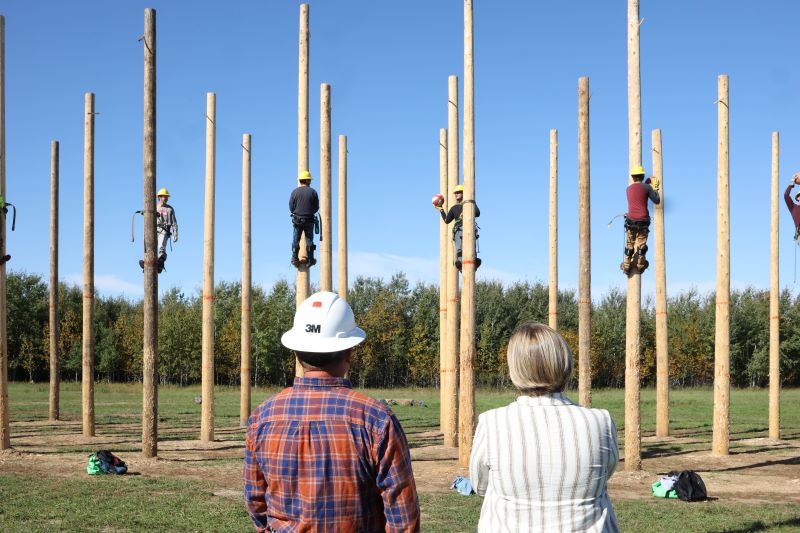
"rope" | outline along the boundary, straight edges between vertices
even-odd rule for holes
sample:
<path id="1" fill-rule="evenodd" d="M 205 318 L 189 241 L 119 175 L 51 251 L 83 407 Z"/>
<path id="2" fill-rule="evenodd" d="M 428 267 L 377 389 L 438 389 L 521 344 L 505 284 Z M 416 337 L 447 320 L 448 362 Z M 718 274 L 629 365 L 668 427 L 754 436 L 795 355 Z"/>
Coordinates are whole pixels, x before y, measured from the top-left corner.
<path id="1" fill-rule="evenodd" d="M 5 206 L 9 206 L 13 208 L 12 224 L 11 231 L 15 231 L 16 218 L 16 214 L 17 214 L 16 208 L 13 204 L 6 202 L 5 201 Z"/>
<path id="2" fill-rule="evenodd" d="M 135 218 L 136 214 L 143 214 L 143 211 L 139 210 L 133 212 L 131 223 L 131 242 L 135 241 L 134 235 L 135 231 Z"/>
<path id="3" fill-rule="evenodd" d="M 614 216 L 608 223 L 608 227 L 611 228 L 614 222 L 617 218 L 626 216 L 626 213 L 621 213 Z"/>

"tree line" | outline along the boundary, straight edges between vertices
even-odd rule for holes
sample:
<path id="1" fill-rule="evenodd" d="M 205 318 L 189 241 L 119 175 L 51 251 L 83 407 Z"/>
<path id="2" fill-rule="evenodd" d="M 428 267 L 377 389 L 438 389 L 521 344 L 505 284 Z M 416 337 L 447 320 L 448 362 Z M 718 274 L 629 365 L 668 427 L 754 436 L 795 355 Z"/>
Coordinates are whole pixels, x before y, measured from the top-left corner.
<path id="1" fill-rule="evenodd" d="M 420 283 L 412 287 L 402 272 L 387 280 L 359 276 L 348 295 L 358 323 L 367 333 L 367 340 L 357 349 L 350 375 L 354 383 L 362 387 L 439 386 L 439 287 Z M 548 321 L 548 288 L 545 284 L 520 282 L 507 286 L 495 281 L 479 281 L 476 285 L 476 379 L 481 386 L 507 386 L 506 350 L 511 331 L 524 320 Z M 8 378 L 19 381 L 47 381 L 49 377 L 49 291 L 47 282 L 39 275 L 13 271 L 8 277 Z M 668 299 L 670 377 L 673 385 L 696 386 L 713 383 L 715 295 L 688 291 Z M 113 382 L 141 381 L 142 375 L 143 302 L 123 298 L 95 295 L 95 380 Z M 268 289 L 255 285 L 252 292 L 252 382 L 257 385 L 288 385 L 295 375 L 292 354 L 279 343 L 282 333 L 292 326 L 295 304 L 294 288 L 282 279 Z M 201 332 L 202 298 L 199 292 L 190 294 L 174 287 L 160 297 L 158 346 L 160 382 L 184 385 L 198 383 L 201 378 Z M 730 373 L 733 386 L 766 386 L 768 379 L 769 345 L 769 291 L 750 288 L 732 292 L 730 311 Z M 592 305 L 592 382 L 594 387 L 620 387 L 624 385 L 626 295 L 615 288 Z M 215 339 L 215 381 L 219 384 L 239 384 L 241 284 L 222 282 L 216 286 Z M 82 293 L 79 287 L 62 283 L 59 287 L 59 352 L 61 379 L 81 380 Z M 783 386 L 800 385 L 800 328 L 792 327 L 800 318 L 800 299 L 785 289 L 780 297 L 781 373 Z M 641 316 L 641 379 L 644 386 L 655 384 L 655 312 L 652 300 L 644 301 Z M 578 306 L 575 291 L 559 291 L 559 329 L 577 357 Z"/>

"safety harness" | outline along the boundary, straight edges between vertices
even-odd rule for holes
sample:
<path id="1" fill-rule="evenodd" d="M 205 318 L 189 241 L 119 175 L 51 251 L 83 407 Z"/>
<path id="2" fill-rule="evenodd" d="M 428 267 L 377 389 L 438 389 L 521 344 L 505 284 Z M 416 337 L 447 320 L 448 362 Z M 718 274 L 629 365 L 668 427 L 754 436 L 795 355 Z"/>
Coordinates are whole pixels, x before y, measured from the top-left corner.
<path id="1" fill-rule="evenodd" d="M 322 224 L 321 219 L 318 214 L 315 214 L 310 217 L 308 216 L 301 216 L 290 214 L 292 221 L 293 226 L 298 227 L 302 227 L 309 223 L 313 221 L 314 225 L 314 234 L 320 235 L 320 241 L 322 241 L 322 233 L 321 235 Z"/>

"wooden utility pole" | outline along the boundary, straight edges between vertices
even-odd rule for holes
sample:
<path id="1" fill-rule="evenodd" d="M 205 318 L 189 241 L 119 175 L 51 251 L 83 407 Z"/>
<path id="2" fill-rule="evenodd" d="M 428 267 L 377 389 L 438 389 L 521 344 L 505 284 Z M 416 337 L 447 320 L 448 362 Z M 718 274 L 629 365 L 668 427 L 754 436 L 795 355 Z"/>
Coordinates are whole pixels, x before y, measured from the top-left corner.
<path id="1" fill-rule="evenodd" d="M 6 265 L 5 263 L 0 266 L 0 450 L 10 449 L 10 426 L 8 396 L 8 382 L 7 305 Z M 5 147 L 6 143 L 5 126 L 5 21 L 4 16 L 0 15 L 0 196 L 6 198 L 6 154 Z M 6 256 L 6 230 L 5 217 L 0 216 L 0 255 Z"/>
<path id="2" fill-rule="evenodd" d="M 628 279 L 627 290 L 626 325 L 625 416 L 625 470 L 641 470 L 640 398 L 640 323 L 641 301 L 641 275 L 635 267 Z M 628 50 L 628 118 L 629 140 L 629 167 L 642 165 L 641 89 L 639 29 L 640 22 L 639 13 L 639 0 L 628 0 L 627 20 Z"/>
<path id="3" fill-rule="evenodd" d="M 654 206 L 654 230 L 656 305 L 655 313 L 656 335 L 657 382 L 656 387 L 656 437 L 669 437 L 669 372 L 666 283 L 664 209 L 665 202 L 663 172 L 663 164 L 661 130 L 655 128 L 652 132 L 652 147 L 653 175 L 660 183 L 660 203 Z"/>
<path id="4" fill-rule="evenodd" d="M 462 271 L 463 283 L 461 310 L 459 419 L 459 462 L 461 466 L 468 466 L 471 453 L 475 424 L 474 363 L 476 350 L 475 341 L 475 319 L 476 297 L 475 293 L 476 255 L 475 209 L 476 203 L 474 137 L 474 65 L 473 42 L 473 13 L 472 0 L 464 0 L 464 118 L 463 171 L 464 181 L 463 210 L 463 243 Z"/>
<path id="5" fill-rule="evenodd" d="M 769 437 L 772 441 L 781 439 L 780 422 L 780 354 L 779 348 L 780 338 L 779 330 L 780 318 L 779 305 L 780 301 L 779 284 L 779 219 L 778 215 L 779 205 L 779 132 L 772 132 L 771 220 L 770 302 L 770 342 L 769 383 Z"/>
<path id="6" fill-rule="evenodd" d="M 589 77 L 580 77 L 578 85 L 578 125 L 579 167 L 578 171 L 579 211 L 579 285 L 578 308 L 579 330 L 578 334 L 579 354 L 579 403 L 585 407 L 591 407 L 592 402 L 591 393 L 591 241 L 590 218 L 590 148 L 589 125 Z"/>
<path id="7" fill-rule="evenodd" d="M 331 132 L 331 88 L 329 84 L 323 83 L 320 88 L 320 183 L 321 210 L 320 255 L 320 290 L 329 292 L 333 290 L 332 279 L 332 231 L 331 227 L 332 221 L 332 193 Z"/>
<path id="8" fill-rule="evenodd" d="M 550 129 L 550 177 L 549 232 L 549 304 L 548 321 L 551 328 L 557 330 L 558 326 L 558 227 L 558 206 L 557 202 L 558 192 L 558 133 L 556 129 Z"/>
<path id="9" fill-rule="evenodd" d="M 84 194 L 83 283 L 82 340 L 82 432 L 84 437 L 95 437 L 94 384 L 94 331 L 93 314 L 94 280 L 94 115 L 94 93 L 85 93 L 84 136 Z"/>
<path id="10" fill-rule="evenodd" d="M 251 353 L 251 293 L 252 283 L 251 250 L 251 134 L 244 134 L 242 145 L 242 246 L 241 319 L 241 354 L 240 377 L 240 427 L 246 427 L 251 409 L 251 390 L 250 375 Z"/>
<path id="11" fill-rule="evenodd" d="M 205 194 L 204 219 L 203 295 L 202 320 L 202 356 L 201 431 L 201 441 L 209 442 L 214 440 L 214 319 L 215 314 L 214 259 L 215 194 L 215 160 L 216 138 L 216 93 L 207 93 L 206 128 Z"/>
<path id="12" fill-rule="evenodd" d="M 338 149 L 338 211 L 337 215 L 338 221 L 338 292 L 340 298 L 347 300 L 348 286 L 348 259 L 347 236 L 347 137 L 344 135 L 340 135 Z"/>
<path id="13" fill-rule="evenodd" d="M 59 142 L 54 140 L 51 144 L 51 177 L 50 200 L 50 270 L 49 305 L 50 378 L 49 399 L 49 421 L 59 421 L 60 409 L 60 386 L 58 345 L 59 341 L 58 302 L 58 222 L 59 216 L 58 212 L 59 186 Z"/>
<path id="14" fill-rule="evenodd" d="M 439 239 L 440 271 L 439 302 L 440 364 L 440 429 L 444 436 L 452 432 L 452 427 L 448 427 L 448 422 L 451 418 L 450 413 L 452 409 L 452 391 L 456 377 L 454 368 L 448 366 L 447 314 L 448 298 L 448 277 L 449 269 L 448 256 L 449 248 L 448 227 L 441 218 L 437 216 L 440 230 Z M 442 127 L 439 131 L 439 191 L 446 199 L 448 196 L 448 168 L 447 129 Z"/>
<path id="15" fill-rule="evenodd" d="M 459 279 L 455 263 L 456 256 L 451 227 L 448 227 L 447 262 L 447 325 L 445 337 L 447 342 L 445 366 L 442 370 L 442 387 L 447 397 L 447 401 L 442 403 L 441 407 L 446 423 L 443 432 L 443 446 L 454 447 L 458 445 L 458 362 L 459 320 L 460 316 Z M 452 207 L 456 202 L 453 190 L 458 183 L 459 169 L 458 93 L 458 76 L 449 76 L 448 81 L 448 172 L 448 186 L 445 194 L 448 199 L 446 209 Z"/>
<path id="16" fill-rule="evenodd" d="M 156 196 L 156 23 L 156 13 L 154 9 L 145 9 L 144 55 L 144 76 L 143 197 L 144 229 L 144 288 L 143 311 L 143 399 L 142 422 L 142 452 L 144 457 L 156 457 L 158 450 L 158 290 L 157 255 L 156 214 L 154 204 Z"/>
<path id="17" fill-rule="evenodd" d="M 298 90 L 298 165 L 297 172 L 298 178 L 303 171 L 309 170 L 309 98 L 308 94 L 309 80 L 309 4 L 301 4 L 300 8 Z M 302 263 L 297 267 L 296 282 L 296 305 L 297 309 L 308 297 L 310 292 L 309 265 Z M 300 247 L 298 256 L 301 260 L 306 256 L 305 237 L 301 234 Z M 302 366 L 296 360 L 296 376 L 303 376 Z"/>
<path id="18" fill-rule="evenodd" d="M 712 453 L 716 455 L 729 455 L 729 409 L 730 375 L 729 359 L 730 345 L 729 337 L 730 315 L 729 311 L 730 289 L 730 238 L 729 215 L 729 108 L 728 75 L 719 75 L 718 80 L 718 192 L 717 219 L 718 224 L 717 247 L 717 274 L 716 297 L 715 333 L 714 417 L 713 422 Z"/>

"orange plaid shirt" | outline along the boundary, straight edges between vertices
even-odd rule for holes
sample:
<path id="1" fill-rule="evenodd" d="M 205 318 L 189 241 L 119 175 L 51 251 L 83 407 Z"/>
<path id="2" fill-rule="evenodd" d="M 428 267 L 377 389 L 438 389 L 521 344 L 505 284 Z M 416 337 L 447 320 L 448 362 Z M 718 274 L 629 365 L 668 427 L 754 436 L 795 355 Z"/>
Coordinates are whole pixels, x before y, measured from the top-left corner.
<path id="1" fill-rule="evenodd" d="M 348 379 L 331 378 L 296 378 L 293 386 L 262 403 L 249 418 L 246 443 L 244 473 L 244 488 L 247 510 L 258 531 L 303 532 L 333 532 L 340 533 L 369 531 L 414 532 L 419 530 L 420 512 L 408 445 L 400 423 L 388 407 L 380 402 L 353 391 Z"/>

